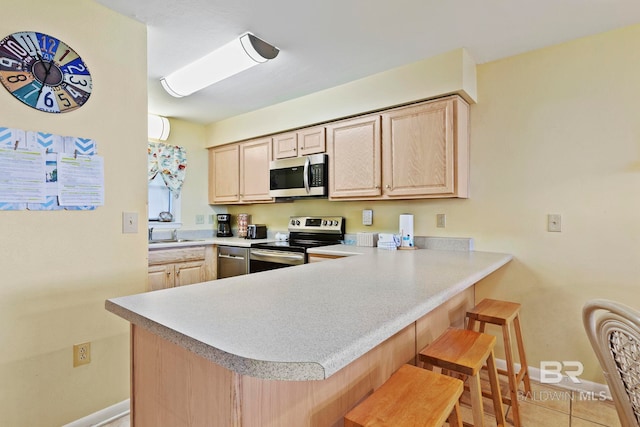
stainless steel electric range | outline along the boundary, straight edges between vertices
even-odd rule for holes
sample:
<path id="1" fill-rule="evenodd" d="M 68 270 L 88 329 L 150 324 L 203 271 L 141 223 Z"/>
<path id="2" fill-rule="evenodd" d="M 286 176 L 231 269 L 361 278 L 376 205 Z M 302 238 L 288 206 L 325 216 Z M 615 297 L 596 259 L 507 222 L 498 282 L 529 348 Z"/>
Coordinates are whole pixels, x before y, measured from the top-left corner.
<path id="1" fill-rule="evenodd" d="M 307 249 L 315 247 L 337 244 L 344 239 L 345 227 L 345 221 L 344 217 L 328 216 L 322 217 L 300 216 L 290 217 L 288 226 L 289 236 L 288 240 L 252 245 L 250 253 L 249 269 L 251 273 L 307 263 Z"/>

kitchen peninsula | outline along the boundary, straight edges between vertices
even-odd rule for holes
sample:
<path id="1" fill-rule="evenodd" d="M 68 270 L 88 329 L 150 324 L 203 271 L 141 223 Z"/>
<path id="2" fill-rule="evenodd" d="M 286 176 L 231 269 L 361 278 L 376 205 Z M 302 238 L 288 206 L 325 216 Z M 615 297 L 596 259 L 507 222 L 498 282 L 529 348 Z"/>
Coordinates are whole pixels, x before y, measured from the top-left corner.
<path id="1" fill-rule="evenodd" d="M 512 256 L 500 253 L 425 250 L 388 251 L 372 248 L 348 247 L 349 257 L 107 300 L 106 309 L 131 322 L 132 403 L 133 423 L 136 427 L 157 426 L 341 426 L 344 413 L 385 381 L 401 364 L 414 362 L 416 353 L 450 325 L 461 326 L 466 310 L 474 305 L 474 284 L 509 262 Z M 334 254 L 339 253 L 340 246 L 327 248 Z"/>

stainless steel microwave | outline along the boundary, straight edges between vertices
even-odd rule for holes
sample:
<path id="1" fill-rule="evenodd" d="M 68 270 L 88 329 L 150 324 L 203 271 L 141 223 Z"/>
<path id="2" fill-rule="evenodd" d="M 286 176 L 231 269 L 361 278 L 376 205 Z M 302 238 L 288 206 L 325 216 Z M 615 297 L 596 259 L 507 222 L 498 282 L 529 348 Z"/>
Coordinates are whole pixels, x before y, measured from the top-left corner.
<path id="1" fill-rule="evenodd" d="M 308 197 L 327 197 L 328 193 L 328 175 L 327 162 L 328 156 L 325 154 L 316 154 L 314 155 L 276 160 L 270 162 L 270 197 L 285 197 L 289 198 Z"/>

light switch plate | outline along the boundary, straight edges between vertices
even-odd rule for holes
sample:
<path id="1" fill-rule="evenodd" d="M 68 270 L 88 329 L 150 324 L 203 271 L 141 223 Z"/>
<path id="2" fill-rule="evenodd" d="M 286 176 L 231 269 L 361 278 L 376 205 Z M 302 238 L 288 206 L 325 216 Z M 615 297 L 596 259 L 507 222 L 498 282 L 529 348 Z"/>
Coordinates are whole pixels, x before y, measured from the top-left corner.
<path id="1" fill-rule="evenodd" d="M 372 219 L 373 211 L 370 209 L 366 209 L 362 211 L 362 224 L 365 225 L 372 225 Z"/>
<path id="2" fill-rule="evenodd" d="M 123 212 L 123 216 L 122 221 L 123 221 L 122 228 L 123 233 L 138 233 L 138 214 L 134 212 Z"/>
<path id="3" fill-rule="evenodd" d="M 446 215 L 444 214 L 437 214 L 436 217 L 436 224 L 437 228 L 445 228 L 446 224 Z"/>

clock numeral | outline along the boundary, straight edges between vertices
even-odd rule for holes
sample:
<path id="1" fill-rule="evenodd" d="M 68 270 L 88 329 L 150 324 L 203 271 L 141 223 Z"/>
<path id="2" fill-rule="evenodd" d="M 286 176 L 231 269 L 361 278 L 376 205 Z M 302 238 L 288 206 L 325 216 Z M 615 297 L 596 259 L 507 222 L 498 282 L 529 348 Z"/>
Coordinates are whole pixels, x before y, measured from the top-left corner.
<path id="1" fill-rule="evenodd" d="M 15 97 L 19 99 L 26 104 L 32 106 L 36 106 L 38 99 L 38 95 L 42 87 L 40 83 L 35 81 L 31 81 L 30 83 L 12 92 Z"/>
<path id="2" fill-rule="evenodd" d="M 59 59 L 60 62 L 63 62 L 65 57 L 70 53 L 70 50 L 68 49 L 66 49 L 65 52 Z"/>
<path id="3" fill-rule="evenodd" d="M 10 58 L 4 57 L 0 57 L 0 69 L 10 70 L 21 71 L 22 69 L 22 62 Z"/>
<path id="4" fill-rule="evenodd" d="M 36 108 L 41 109 L 39 110 L 55 113 L 61 112 L 55 98 L 55 94 L 53 88 L 48 86 L 44 85 L 41 92 L 40 96 L 37 101 Z"/>
<path id="5" fill-rule="evenodd" d="M 65 96 L 65 93 L 59 92 L 57 96 L 59 100 L 63 103 L 62 106 L 64 106 L 66 108 L 70 107 L 72 105 L 70 100 Z"/>
<path id="6" fill-rule="evenodd" d="M 5 49 L 14 55 L 19 58 L 24 59 L 30 56 L 28 52 L 17 42 L 15 40 L 9 39 L 4 44 Z"/>
<path id="7" fill-rule="evenodd" d="M 83 94 L 76 90 L 72 87 L 70 86 L 68 86 L 64 89 L 74 98 L 82 98 L 83 96 Z"/>
<path id="8" fill-rule="evenodd" d="M 8 77 L 7 76 L 7 81 L 11 83 L 16 83 L 25 81 L 28 79 L 26 75 L 22 74 L 17 74 L 19 75 L 12 75 Z"/>
<path id="9" fill-rule="evenodd" d="M 65 75 L 64 81 L 78 89 L 86 92 L 91 90 L 91 86 L 92 82 L 90 76 L 82 75 Z"/>
<path id="10" fill-rule="evenodd" d="M 34 33 L 20 33 L 18 37 L 17 36 L 18 41 L 23 48 L 28 52 L 29 56 L 40 58 L 40 51 L 38 46 L 37 39 Z"/>
<path id="11" fill-rule="evenodd" d="M 42 53 L 42 57 L 46 60 L 51 61 L 53 60 L 60 43 L 60 41 L 52 37 L 42 33 L 38 33 L 39 39 L 39 43 L 38 43 L 40 50 Z"/>
<path id="12" fill-rule="evenodd" d="M 47 92 L 44 97 L 44 101 L 43 101 L 46 107 L 52 108 L 54 105 L 55 101 L 53 97 L 51 92 Z"/>

